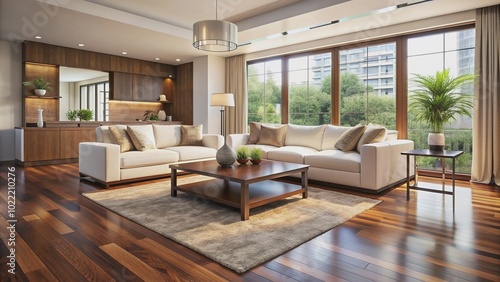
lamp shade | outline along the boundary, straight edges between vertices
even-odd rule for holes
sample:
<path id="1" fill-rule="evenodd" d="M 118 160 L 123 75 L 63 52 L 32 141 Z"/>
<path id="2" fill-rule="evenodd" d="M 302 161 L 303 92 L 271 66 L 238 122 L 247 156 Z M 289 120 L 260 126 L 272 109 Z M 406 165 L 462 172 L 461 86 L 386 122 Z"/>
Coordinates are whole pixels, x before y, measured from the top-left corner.
<path id="1" fill-rule="evenodd" d="M 238 46 L 237 44 L 238 26 L 230 22 L 219 20 L 205 20 L 197 22 L 193 25 L 193 46 L 200 50 L 216 52 L 224 52 L 236 50 Z"/>
<path id="2" fill-rule="evenodd" d="M 232 107 L 236 105 L 235 104 L 234 97 L 232 93 L 215 93 L 211 95 L 210 105 L 213 106 L 228 106 Z"/>

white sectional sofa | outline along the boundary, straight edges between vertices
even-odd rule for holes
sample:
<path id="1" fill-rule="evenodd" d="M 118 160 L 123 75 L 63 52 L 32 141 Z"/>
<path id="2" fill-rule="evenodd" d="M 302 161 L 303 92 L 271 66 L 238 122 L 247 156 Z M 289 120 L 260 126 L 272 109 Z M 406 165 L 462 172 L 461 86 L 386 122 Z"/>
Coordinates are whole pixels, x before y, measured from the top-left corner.
<path id="1" fill-rule="evenodd" d="M 128 150 L 124 152 L 119 143 L 110 130 L 110 126 L 101 126 L 96 128 L 96 142 L 83 142 L 79 144 L 79 171 L 81 176 L 89 177 L 98 182 L 104 184 L 107 188 L 111 185 L 131 181 L 160 177 L 169 176 L 170 172 L 169 164 L 210 159 L 214 159 L 217 151 L 224 143 L 223 136 L 214 134 L 197 134 L 200 139 L 191 144 L 183 137 L 184 125 L 161 125 L 149 124 L 147 125 L 136 125 L 132 126 L 118 125 L 114 128 L 126 132 L 127 128 L 133 128 L 136 132 L 140 132 L 143 137 L 152 144 L 151 148 L 143 150 Z"/>
<path id="2" fill-rule="evenodd" d="M 414 149 L 414 143 L 410 140 L 397 140 L 397 131 L 385 130 L 385 135 L 379 135 L 380 142 L 365 144 L 356 144 L 356 148 L 344 151 L 336 148 L 337 143 L 345 131 L 352 128 L 332 125 L 304 126 L 289 124 L 285 125 L 286 131 L 283 137 L 282 144 L 273 144 L 277 142 L 269 142 L 269 136 L 263 137 L 258 131 L 252 132 L 253 127 L 260 124 L 252 124 L 250 134 L 228 134 L 227 144 L 236 150 L 240 146 L 259 147 L 263 150 L 265 159 L 305 164 L 310 165 L 308 176 L 310 180 L 331 183 L 338 187 L 360 190 L 371 193 L 378 193 L 399 183 L 403 182 L 406 178 L 406 157 L 401 155 L 402 151 Z M 269 127 L 274 127 L 278 125 L 264 125 L 267 132 Z M 413 176 L 413 165 L 411 164 L 411 173 Z M 248 144 L 249 140 L 254 142 L 256 144 Z M 280 134 L 274 132 L 274 138 Z M 361 134 L 369 134 L 367 130 Z"/>

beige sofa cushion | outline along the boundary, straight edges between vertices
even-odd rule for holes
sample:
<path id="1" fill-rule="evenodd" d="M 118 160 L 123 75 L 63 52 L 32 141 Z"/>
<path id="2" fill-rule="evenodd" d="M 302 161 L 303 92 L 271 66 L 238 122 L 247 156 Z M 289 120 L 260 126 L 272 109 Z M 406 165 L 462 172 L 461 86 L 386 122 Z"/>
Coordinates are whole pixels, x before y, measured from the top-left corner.
<path id="1" fill-rule="evenodd" d="M 137 150 L 142 151 L 150 149 L 155 149 L 154 141 L 154 137 L 152 140 L 148 137 L 147 129 L 146 131 L 145 128 L 141 128 L 128 126 L 127 128 L 127 132 L 134 146 Z"/>
<path id="2" fill-rule="evenodd" d="M 152 149 L 154 150 L 138 151 L 131 151 L 120 154 L 120 169 L 150 166 L 172 163 L 179 161 L 179 156 L 176 152 L 165 150 Z"/>
<path id="3" fill-rule="evenodd" d="M 127 132 L 126 128 L 117 126 L 109 126 L 109 130 L 111 133 L 116 142 L 120 147 L 120 152 L 125 152 L 133 150 L 135 150 L 135 147 L 128 133 Z"/>
<path id="4" fill-rule="evenodd" d="M 182 136 L 181 129 L 181 125 L 159 125 L 153 124 L 153 130 L 155 138 L 156 144 L 156 148 L 164 148 L 169 147 L 176 146 L 180 145 Z"/>
<path id="5" fill-rule="evenodd" d="M 338 140 L 342 134 L 346 131 L 352 127 L 339 126 L 333 125 L 326 125 L 323 138 L 322 145 L 322 150 L 326 150 L 335 149 L 335 145 Z"/>
<path id="6" fill-rule="evenodd" d="M 361 173 L 361 156 L 358 152 L 354 151 L 349 151 L 345 152 L 338 150 L 325 150 L 314 154 L 306 155 L 304 158 L 304 164 L 309 165 L 313 167 L 334 170 L 357 173 Z"/>
<path id="7" fill-rule="evenodd" d="M 304 156 L 317 153 L 318 151 L 314 148 L 303 146 L 284 146 L 286 147 L 281 147 L 267 152 L 267 159 L 271 160 L 287 162 L 303 164 Z"/>
<path id="8" fill-rule="evenodd" d="M 313 148 L 320 151 L 322 147 L 323 137 L 326 125 L 310 126 L 296 125 L 292 124 L 288 124 L 287 126 L 285 142 L 285 146 L 304 146 Z"/>
<path id="9" fill-rule="evenodd" d="M 336 148 L 343 151 L 350 151 L 356 148 L 357 144 L 359 140 L 363 134 L 366 128 L 366 126 L 362 125 L 358 125 L 352 128 L 351 128 L 342 134 L 335 144 L 335 148 Z"/>
<path id="10" fill-rule="evenodd" d="M 179 161 L 186 161 L 200 159 L 204 159 L 215 158 L 217 150 L 213 148 L 202 146 L 195 146 L 197 147 L 189 146 L 179 146 L 177 147 L 170 147 L 164 148 L 167 150 L 176 152 L 179 156 Z"/>
<path id="11" fill-rule="evenodd" d="M 203 129 L 203 125 L 201 124 L 199 125 L 181 125 L 181 141 L 180 145 L 183 146 L 201 146 L 202 144 L 202 139 L 203 135 L 202 133 Z"/>
<path id="12" fill-rule="evenodd" d="M 277 127 L 269 127 L 265 125 L 261 125 L 261 129 L 259 139 L 257 143 L 257 144 L 262 145 L 270 145 L 274 146 L 279 147 L 283 146 L 285 141 L 286 131 L 287 127 L 284 125 Z"/>
<path id="13" fill-rule="evenodd" d="M 157 147 L 154 147 L 155 141 L 155 139 L 152 126 L 151 124 L 146 124 L 148 125 L 131 125 L 127 126 L 127 131 L 130 136 L 130 130 L 133 130 L 134 133 L 140 134 L 147 138 L 147 141 L 143 141 L 145 142 L 150 141 L 147 143 L 153 144 L 153 148 Z M 132 135 L 131 138 L 132 140 Z"/>
<path id="14" fill-rule="evenodd" d="M 379 125 L 375 125 L 370 123 L 366 128 L 365 132 L 363 134 L 359 140 L 356 148 L 358 152 L 361 152 L 361 146 L 365 144 L 381 142 L 385 140 L 387 133 L 387 129 L 384 127 Z"/>
<path id="15" fill-rule="evenodd" d="M 109 126 L 100 126 L 96 127 L 96 141 L 98 142 L 112 144 L 118 144 L 109 129 Z M 118 128 L 120 128 L 126 130 L 127 126 L 125 125 L 114 125 Z"/>

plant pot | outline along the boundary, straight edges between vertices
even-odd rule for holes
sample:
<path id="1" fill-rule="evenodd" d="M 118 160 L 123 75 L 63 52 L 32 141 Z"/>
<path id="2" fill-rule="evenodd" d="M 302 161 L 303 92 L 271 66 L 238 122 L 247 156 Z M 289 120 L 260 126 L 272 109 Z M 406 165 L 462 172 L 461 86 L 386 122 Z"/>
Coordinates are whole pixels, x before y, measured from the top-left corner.
<path id="1" fill-rule="evenodd" d="M 34 92 L 37 96 L 44 96 L 46 93 L 46 89 L 35 89 Z"/>
<path id="2" fill-rule="evenodd" d="M 249 160 L 250 159 L 237 159 L 237 162 L 243 165 L 247 163 Z"/>
<path id="3" fill-rule="evenodd" d="M 445 138 L 444 133 L 429 133 L 428 135 L 428 139 L 429 149 L 435 151 L 442 151 L 444 150 L 445 142 Z"/>
<path id="4" fill-rule="evenodd" d="M 256 165 L 260 164 L 262 160 L 258 159 L 251 159 L 250 162 L 251 160 L 252 164 Z"/>

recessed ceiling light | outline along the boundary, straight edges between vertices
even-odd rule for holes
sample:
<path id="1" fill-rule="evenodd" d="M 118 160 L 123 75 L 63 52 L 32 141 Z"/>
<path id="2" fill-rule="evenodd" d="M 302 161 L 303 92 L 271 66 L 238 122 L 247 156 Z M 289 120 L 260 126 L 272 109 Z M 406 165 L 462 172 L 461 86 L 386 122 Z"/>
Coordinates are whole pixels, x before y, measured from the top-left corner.
<path id="1" fill-rule="evenodd" d="M 39 39 L 43 38 L 40 36 L 34 36 L 34 38 Z"/>
<path id="2" fill-rule="evenodd" d="M 155 60 L 158 61 L 161 59 L 157 57 L 156 56 Z"/>
<path id="3" fill-rule="evenodd" d="M 180 62 L 182 60 L 180 59 L 176 59 L 177 62 Z"/>
<path id="4" fill-rule="evenodd" d="M 128 53 L 124 51 L 121 52 L 122 55 L 126 55 Z"/>
<path id="5" fill-rule="evenodd" d="M 78 46 L 80 47 L 84 47 L 86 45 L 82 43 L 79 43 Z"/>

